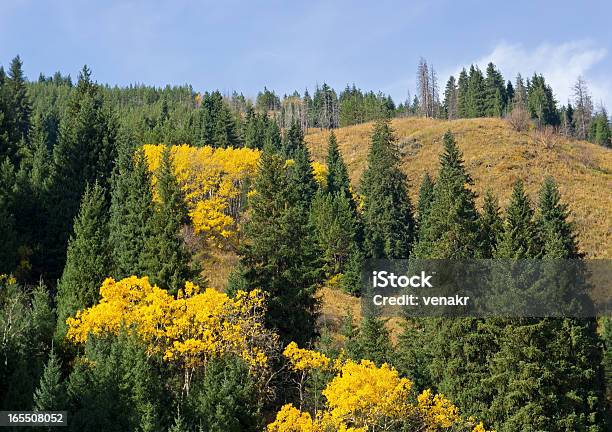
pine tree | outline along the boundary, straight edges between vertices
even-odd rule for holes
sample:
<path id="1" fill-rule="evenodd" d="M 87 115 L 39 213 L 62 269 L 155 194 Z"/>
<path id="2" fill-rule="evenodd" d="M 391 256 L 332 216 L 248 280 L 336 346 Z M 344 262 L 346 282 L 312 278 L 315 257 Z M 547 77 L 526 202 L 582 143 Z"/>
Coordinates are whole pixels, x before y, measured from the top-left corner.
<path id="1" fill-rule="evenodd" d="M 113 176 L 110 213 L 110 240 L 113 262 L 113 273 L 115 278 L 123 278 L 131 275 L 146 276 L 148 268 L 145 254 L 147 242 L 151 234 L 150 222 L 153 213 L 152 202 L 151 179 L 143 151 L 138 149 L 134 156 L 132 142 L 129 135 L 123 137 L 119 153 L 116 170 Z"/>
<path id="2" fill-rule="evenodd" d="M 105 193 L 97 182 L 92 187 L 86 186 L 79 212 L 74 223 L 74 233 L 69 242 L 66 263 L 62 276 L 58 283 L 57 305 L 58 321 L 56 332 L 56 340 L 61 344 L 66 334 L 66 319 L 74 314 L 79 310 L 92 306 L 98 299 L 100 286 L 109 273 L 111 266 L 111 260 L 108 239 L 109 235 L 107 210 L 104 197 Z"/>
<path id="3" fill-rule="evenodd" d="M 407 178 L 400 168 L 400 157 L 395 138 L 388 120 L 380 120 L 374 127 L 371 140 L 372 143 L 368 157 L 368 164 L 361 181 L 361 193 L 363 200 L 364 246 L 366 255 L 375 258 L 407 258 L 410 253 L 415 226 L 412 212 L 412 208 L 407 191 Z"/>
<path id="4" fill-rule="evenodd" d="M 420 237 L 415 249 L 415 253 L 418 258 L 455 259 L 473 257 L 477 246 L 477 214 L 474 201 L 474 193 L 465 186 L 473 181 L 464 168 L 461 154 L 450 131 L 444 135 L 444 152 L 440 159 L 440 169 L 433 193 L 433 198 L 428 211 L 428 216 L 419 228 Z"/>
<path id="5" fill-rule="evenodd" d="M 65 385 L 62 379 L 61 372 L 61 364 L 59 359 L 52 348 L 49 358 L 45 366 L 43 374 L 40 380 L 40 383 L 34 394 L 34 407 L 36 411 L 58 411 L 65 410 L 67 406 L 67 402 Z"/>
<path id="6" fill-rule="evenodd" d="M 503 222 L 500 215 L 500 210 L 497 198 L 490 189 L 487 189 L 484 199 L 482 212 L 479 217 L 479 235 L 478 256 L 484 258 L 492 258 L 497 245 L 498 238 L 502 231 L 503 227 Z"/>
<path id="7" fill-rule="evenodd" d="M 270 327 L 277 329 L 283 342 L 295 341 L 302 346 L 316 335 L 316 318 L 318 314 L 318 301 L 314 296 L 320 275 L 319 253 L 316 241 L 313 237 L 313 230 L 308 221 L 308 212 L 304 210 L 302 202 L 298 201 L 293 181 L 289 178 L 283 157 L 263 151 L 254 185 L 257 192 L 250 201 L 250 217 L 244 229 L 246 239 L 241 250 L 240 265 L 244 282 L 249 289 L 260 288 L 269 295 L 268 301 L 267 322 Z"/>
<path id="8" fill-rule="evenodd" d="M 169 148 L 165 147 L 162 153 L 161 163 L 155 175 L 157 180 L 156 185 L 159 198 L 159 202 L 155 207 L 150 223 L 151 234 L 146 240 L 145 260 L 148 274 L 152 283 L 176 293 L 180 288 L 184 286 L 184 282 L 194 276 L 190 266 L 190 257 L 181 235 L 181 229 L 187 220 L 187 210 L 182 192 L 173 172 L 171 152 Z"/>

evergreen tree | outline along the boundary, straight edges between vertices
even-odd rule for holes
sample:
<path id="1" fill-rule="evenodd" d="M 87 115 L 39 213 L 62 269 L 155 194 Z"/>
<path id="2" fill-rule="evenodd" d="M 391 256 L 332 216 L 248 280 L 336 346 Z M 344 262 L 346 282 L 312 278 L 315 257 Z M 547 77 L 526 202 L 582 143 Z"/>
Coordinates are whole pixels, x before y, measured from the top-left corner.
<path id="1" fill-rule="evenodd" d="M 602 108 L 601 112 L 597 113 L 593 118 L 590 123 L 589 134 L 589 139 L 590 141 L 603 146 L 608 147 L 612 147 L 612 133 L 606 111 Z"/>
<path id="2" fill-rule="evenodd" d="M 113 176 L 110 213 L 110 240 L 113 261 L 114 277 L 119 279 L 132 275 L 146 275 L 148 268 L 145 254 L 147 242 L 151 234 L 150 221 L 153 213 L 152 202 L 151 180 L 143 151 L 139 149 L 134 156 L 130 137 L 124 135 L 119 153 L 116 170 Z"/>
<path id="3" fill-rule="evenodd" d="M 507 96 L 505 90 L 504 80 L 500 72 L 496 68 L 494 64 L 491 61 L 487 66 L 485 82 L 485 115 L 491 117 L 498 117 L 503 114 L 507 101 Z"/>
<path id="4" fill-rule="evenodd" d="M 281 152 L 282 148 L 282 139 L 278 123 L 274 120 L 269 121 L 265 132 L 264 143 L 263 148 L 270 152 Z"/>
<path id="5" fill-rule="evenodd" d="M 295 150 L 294 155 L 294 162 L 289 168 L 290 189 L 297 203 L 307 212 L 310 208 L 313 198 L 319 187 L 315 179 L 309 150 L 303 142 L 300 147 Z"/>
<path id="6" fill-rule="evenodd" d="M 556 102 L 554 98 L 552 88 L 546 84 L 544 77 L 541 75 L 534 74 L 529 84 L 527 94 L 527 105 L 531 116 L 537 120 L 539 126 L 552 125 L 558 125 L 560 122 L 559 115 L 556 106 Z"/>
<path id="7" fill-rule="evenodd" d="M 457 114 L 459 118 L 464 118 L 468 117 L 469 113 L 468 108 L 468 76 L 466 71 L 464 67 L 461 72 L 458 79 L 457 100 Z"/>
<path id="8" fill-rule="evenodd" d="M 579 252 L 573 224 L 568 221 L 569 211 L 567 205 L 561 202 L 560 194 L 555 182 L 551 177 L 547 177 L 544 182 L 540 191 L 539 198 L 539 204 L 538 227 L 542 237 L 542 245 L 544 256 L 552 258 L 573 259 L 581 257 Z"/>
<path id="9" fill-rule="evenodd" d="M 77 311 L 93 305 L 99 299 L 99 289 L 104 279 L 108 276 L 111 265 L 110 253 L 108 241 L 109 234 L 108 227 L 108 219 L 103 190 L 97 182 L 92 187 L 86 186 L 79 213 L 74 221 L 74 234 L 69 241 L 66 264 L 61 278 L 58 283 L 57 305 L 58 323 L 56 334 L 56 340 L 61 344 L 66 334 L 66 319 L 74 315 Z"/>
<path id="10" fill-rule="evenodd" d="M 151 282 L 172 292 L 176 292 L 184 286 L 184 282 L 196 274 L 190 269 L 190 257 L 181 235 L 181 230 L 188 217 L 183 194 L 173 172 L 172 159 L 169 147 L 165 147 L 162 153 L 161 162 L 156 174 L 156 186 L 159 199 L 150 222 L 150 235 L 146 240 L 145 257 L 147 273 L 150 277 Z"/>
<path id="11" fill-rule="evenodd" d="M 425 225 L 427 223 L 425 221 L 433 200 L 434 188 L 434 183 L 428 173 L 425 173 L 419 189 L 419 194 L 417 207 L 417 211 L 419 230 L 420 232 L 420 227 Z"/>
<path id="12" fill-rule="evenodd" d="M 284 156 L 288 159 L 295 159 L 297 151 L 305 147 L 304 140 L 304 135 L 299 123 L 297 122 L 293 122 L 283 138 L 282 145 L 282 152 Z"/>
<path id="13" fill-rule="evenodd" d="M 444 94 L 444 109 L 447 119 L 452 120 L 458 118 L 458 91 L 457 84 L 455 80 L 454 76 L 451 76 L 447 82 Z"/>
<path id="14" fill-rule="evenodd" d="M 71 417 L 69 424 L 70 430 L 79 431 L 89 431 L 112 430 L 116 431 L 135 430 L 160 430 L 160 411 L 163 403 L 168 403 L 160 383 L 158 373 L 148 360 L 146 349 L 136 337 L 128 335 L 126 331 L 121 331 L 119 335 L 94 338 L 87 344 L 84 357 L 77 358 L 68 380 L 68 392 Z"/>
<path id="15" fill-rule="evenodd" d="M 405 258 L 409 256 L 415 227 L 410 200 L 408 196 L 406 175 L 400 170 L 400 158 L 395 137 L 387 120 L 380 120 L 374 127 L 371 140 L 371 146 L 368 158 L 368 164 L 361 181 L 361 193 L 363 197 L 364 246 L 366 255 L 375 258 Z"/>
<path id="16" fill-rule="evenodd" d="M 483 258 L 492 258 L 497 245 L 498 238 L 502 231 L 503 227 L 503 222 L 500 215 L 500 210 L 497 198 L 490 189 L 487 189 L 484 198 L 482 213 L 479 217 L 479 236 L 478 255 Z"/>
<path id="17" fill-rule="evenodd" d="M 27 141 L 30 127 L 30 117 L 32 109 L 30 100 L 28 96 L 25 77 L 22 68 L 22 61 L 18 55 L 11 62 L 3 87 L 6 109 L 3 113 L 7 124 L 6 130 L 8 147 L 0 153 L 0 157 L 7 155 L 16 166 L 19 161 L 18 153 Z"/>
<path id="18" fill-rule="evenodd" d="M 15 217 L 13 212 L 14 206 L 14 198 L 13 189 L 15 182 L 15 175 L 13 165 L 7 157 L 0 165 L 0 218 L 3 222 L 0 226 L 0 236 L 3 240 L 3 245 L 0 249 L 0 273 L 9 274 L 13 272 L 17 265 L 17 256 L 16 252 L 18 243 L 18 240 Z"/>
<path id="19" fill-rule="evenodd" d="M 444 135 L 444 152 L 440 159 L 440 168 L 428 214 L 419 229 L 420 236 L 414 252 L 418 258 L 454 259 L 473 257 L 477 246 L 477 214 L 474 202 L 474 193 L 467 188 L 465 184 L 471 184 L 471 178 L 464 168 L 461 154 L 450 131 Z"/>
<path id="20" fill-rule="evenodd" d="M 385 326 L 385 322 L 379 317 L 371 314 L 364 317 L 355 335 L 347 341 L 346 348 L 348 355 L 355 360 L 366 359 L 371 360 L 379 366 L 385 363 L 391 363 L 393 354 L 393 349 L 391 345 L 389 331 Z"/>
<path id="21" fill-rule="evenodd" d="M 327 165 L 328 169 L 327 182 L 327 191 L 332 194 L 334 193 L 341 192 L 352 199 L 352 195 L 350 193 L 350 182 L 347 169 L 338 147 L 336 137 L 333 131 L 329 134 L 328 144 Z"/>
<path id="22" fill-rule="evenodd" d="M 45 366 L 43 374 L 40 380 L 40 383 L 34 394 L 34 407 L 36 411 L 58 411 L 65 410 L 67 406 L 67 402 L 65 385 L 62 379 L 60 360 L 52 349 L 49 355 L 49 359 Z"/>
<path id="23" fill-rule="evenodd" d="M 506 211 L 506 218 L 504 228 L 497 245 L 495 256 L 498 258 L 515 259 L 536 258 L 540 256 L 540 243 L 536 224 L 534 221 L 534 213 L 529 200 L 525 193 L 522 181 L 519 180 L 515 183 L 509 205 Z"/>
<path id="24" fill-rule="evenodd" d="M 242 246 L 240 264 L 245 285 L 250 289 L 259 288 L 268 294 L 267 322 L 270 327 L 277 329 L 283 342 L 295 341 L 300 345 L 306 344 L 316 333 L 316 318 L 318 314 L 318 301 L 314 296 L 320 275 L 319 253 L 313 234 L 313 230 L 308 221 L 308 215 L 298 197 L 282 157 L 263 151 L 255 181 L 254 188 L 257 192 L 250 201 L 250 217 L 244 229 L 246 239 Z"/>
<path id="25" fill-rule="evenodd" d="M 98 86 L 92 82 L 89 69 L 85 66 L 80 75 L 76 89 L 72 94 L 66 111 L 61 121 L 59 142 L 53 149 L 53 167 L 51 178 L 50 212 L 53 216 L 49 223 L 49 237 L 47 241 L 47 253 L 50 257 L 49 268 L 50 277 L 58 276 L 65 262 L 65 250 L 69 235 L 72 230 L 72 222 L 78 211 L 80 200 L 87 183 L 92 185 L 97 181 L 104 190 L 108 190 L 116 152 L 116 129 L 115 116 L 106 104 Z"/>
<path id="26" fill-rule="evenodd" d="M 318 243 L 323 255 L 325 273 L 329 277 L 339 273 L 344 273 L 351 256 L 358 247 L 357 240 L 357 233 L 358 229 L 356 216 L 349 200 L 342 193 L 327 194 L 319 192 L 314 198 L 311 211 L 311 219 Z"/>
<path id="27" fill-rule="evenodd" d="M 465 95 L 465 112 L 467 117 L 484 117 L 486 108 L 485 88 L 485 84 L 483 75 L 479 68 L 471 65 L 467 81 L 467 91 Z"/>
<path id="28" fill-rule="evenodd" d="M 187 400 L 187 405 L 193 419 L 192 423 L 198 426 L 200 430 L 212 432 L 237 432 L 260 431 L 262 426 L 261 404 L 256 385 L 249 373 L 247 366 L 240 359 L 227 358 L 212 361 L 199 382 L 195 382 Z"/>

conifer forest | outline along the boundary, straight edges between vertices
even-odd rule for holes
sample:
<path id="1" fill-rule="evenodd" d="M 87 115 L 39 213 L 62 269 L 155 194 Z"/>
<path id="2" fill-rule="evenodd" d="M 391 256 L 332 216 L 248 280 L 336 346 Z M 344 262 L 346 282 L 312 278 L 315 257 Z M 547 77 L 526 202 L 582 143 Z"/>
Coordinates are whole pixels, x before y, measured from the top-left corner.
<path id="1" fill-rule="evenodd" d="M 65 413 L 65 431 L 91 432 L 383 432 L 604 432 L 612 430 L 612 315 L 599 313 L 588 316 L 413 316 L 405 311 L 390 317 L 362 307 L 367 298 L 362 269 L 372 260 L 568 260 L 611 264 L 612 254 L 612 120 L 605 108 L 605 91 L 582 75 L 571 76 L 571 89 L 552 88 L 558 78 L 530 67 L 512 76 L 494 62 L 461 64 L 451 75 L 416 54 L 409 62 L 411 82 L 400 99 L 391 91 L 358 87 L 348 75 L 343 86 L 308 80 L 297 90 L 275 89 L 274 80 L 252 92 L 251 87 L 184 84 L 110 83 L 99 77 L 95 61 L 75 72 L 56 63 L 61 72 L 32 74 L 33 54 L 8 38 L 0 55 L 0 164 L 0 412 Z M 594 281 L 596 292 L 610 305 L 612 279 Z M 0 425 L 0 430 L 55 430 L 53 425 Z"/>

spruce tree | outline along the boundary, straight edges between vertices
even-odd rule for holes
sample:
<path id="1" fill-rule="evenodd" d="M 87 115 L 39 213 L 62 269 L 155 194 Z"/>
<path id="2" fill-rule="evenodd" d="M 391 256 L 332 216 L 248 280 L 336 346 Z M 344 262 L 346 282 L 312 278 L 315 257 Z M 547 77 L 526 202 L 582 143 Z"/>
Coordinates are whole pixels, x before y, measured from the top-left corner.
<path id="1" fill-rule="evenodd" d="M 160 166 L 155 174 L 156 178 L 156 185 L 159 201 L 155 206 L 150 223 L 150 236 L 146 239 L 145 264 L 151 282 L 176 293 L 193 274 L 190 265 L 190 257 L 181 235 L 181 229 L 187 221 L 187 210 L 183 194 L 173 172 L 172 159 L 169 147 L 165 147 L 162 153 Z"/>
<path id="2" fill-rule="evenodd" d="M 325 272 L 328 277 L 345 272 L 347 264 L 358 247 L 357 240 L 358 223 L 353 209 L 348 199 L 342 193 L 327 194 L 320 192 L 314 198 L 311 211 L 311 219 L 317 240 L 320 248 L 323 253 L 324 267 Z"/>
<path id="3" fill-rule="evenodd" d="M 309 210 L 314 196 L 319 187 L 315 179 L 309 150 L 303 142 L 301 146 L 294 151 L 294 162 L 289 168 L 289 176 L 291 193 L 293 194 L 296 201 L 305 211 Z"/>
<path id="4" fill-rule="evenodd" d="M 39 385 L 34 394 L 34 409 L 37 411 L 59 411 L 67 409 L 67 402 L 65 385 L 62 379 L 61 363 L 58 357 L 52 348 L 48 361 L 45 366 Z"/>
<path id="5" fill-rule="evenodd" d="M 540 256 L 540 244 L 537 227 L 534 218 L 534 213 L 529 199 L 525 193 L 522 181 L 518 180 L 514 185 L 510 203 L 506 211 L 506 215 L 504 229 L 499 239 L 495 255 L 496 258 L 516 259 L 535 258 Z"/>
<path id="6" fill-rule="evenodd" d="M 561 197 L 553 177 L 547 177 L 542 185 L 539 196 L 539 204 L 538 227 L 541 234 L 543 252 L 544 256 L 551 258 L 572 259 L 578 258 L 582 255 L 579 252 L 573 224 L 568 221 L 569 211 L 567 205 L 561 202 Z"/>
<path id="7" fill-rule="evenodd" d="M 110 239 L 113 262 L 113 274 L 115 278 L 122 278 L 132 275 L 142 276 L 147 274 L 148 268 L 145 254 L 147 242 L 151 234 L 151 219 L 153 212 L 152 202 L 151 179 L 144 153 L 140 148 L 134 155 L 131 140 L 128 135 L 123 138 L 119 153 L 116 170 L 113 176 L 110 213 Z"/>
<path id="8" fill-rule="evenodd" d="M 457 116 L 460 118 L 466 118 L 469 116 L 468 105 L 468 76 L 466 71 L 464 67 L 460 73 L 458 80 L 457 99 Z"/>
<path id="9" fill-rule="evenodd" d="M 434 187 L 434 183 L 428 173 L 425 173 L 419 189 L 419 194 L 417 206 L 417 211 L 419 231 L 426 223 L 426 218 L 432 203 L 433 199 Z"/>
<path id="10" fill-rule="evenodd" d="M 361 181 L 361 193 L 363 200 L 364 246 L 366 256 L 374 258 L 408 258 L 414 234 L 415 225 L 412 212 L 412 208 L 407 190 L 407 179 L 400 167 L 400 158 L 395 137 L 388 120 L 380 120 L 376 124 L 372 133 L 371 146 L 368 158 L 368 164 Z"/>
<path id="11" fill-rule="evenodd" d="M 444 97 L 444 110 L 447 119 L 452 120 L 458 118 L 458 89 L 456 81 L 454 77 L 455 76 L 451 76 L 448 81 L 445 88 Z"/>
<path id="12" fill-rule="evenodd" d="M 18 55 L 11 62 L 3 87 L 6 106 L 6 111 L 4 112 L 5 120 L 8 124 L 7 133 L 8 146 L 7 150 L 0 152 L 0 156 L 4 152 L 11 160 L 16 165 L 18 165 L 20 148 L 28 141 L 28 136 L 30 128 L 30 117 L 32 110 L 31 102 L 28 96 L 25 77 L 22 68 L 22 61 Z"/>
<path id="13" fill-rule="evenodd" d="M 87 183 L 92 185 L 97 181 L 104 190 L 108 190 L 116 153 L 116 119 L 114 113 L 105 102 L 98 85 L 92 82 L 90 70 L 85 66 L 79 77 L 79 81 L 71 96 L 65 113 L 61 121 L 59 143 L 53 148 L 53 169 L 51 173 L 50 212 L 52 217 L 48 228 L 50 232 L 47 241 L 47 253 L 50 257 L 49 268 L 50 277 L 58 277 L 65 262 L 64 255 L 69 235 L 72 230 L 72 223 L 78 211 L 80 199 Z"/>
<path id="14" fill-rule="evenodd" d="M 95 183 L 92 187 L 86 186 L 79 212 L 74 223 L 74 233 L 69 242 L 66 263 L 62 276 L 58 283 L 57 306 L 58 322 L 56 332 L 56 340 L 61 344 L 66 332 L 66 319 L 74 315 L 77 311 L 93 305 L 99 298 L 99 289 L 103 281 L 109 274 L 112 267 L 108 239 L 109 235 L 107 210 L 104 197 L 105 193 L 99 184 Z"/>
<path id="15" fill-rule="evenodd" d="M 300 125 L 297 121 L 294 121 L 286 132 L 283 138 L 282 143 L 282 152 L 284 156 L 288 159 L 295 159 L 297 151 L 305 146 L 304 143 L 304 135 Z"/>
<path id="16" fill-rule="evenodd" d="M 265 131 L 263 148 L 270 152 L 281 152 L 282 148 L 282 139 L 280 131 L 277 121 L 273 119 L 269 121 Z"/>
<path id="17" fill-rule="evenodd" d="M 309 342 L 316 334 L 316 319 L 318 315 L 318 301 L 314 296 L 320 276 L 319 252 L 312 228 L 308 221 L 308 214 L 294 189 L 296 184 L 290 179 L 282 157 L 264 151 L 260 159 L 258 173 L 255 179 L 254 188 L 257 192 L 250 200 L 250 217 L 244 229 L 245 239 L 241 249 L 240 265 L 244 284 L 250 289 L 259 288 L 268 294 L 267 324 L 272 328 L 277 329 L 284 343 L 295 341 L 301 346 Z"/>
<path id="18" fill-rule="evenodd" d="M 497 198 L 489 188 L 485 193 L 482 212 L 479 216 L 479 242 L 477 255 L 482 258 L 492 258 L 497 245 L 498 238 L 502 232 L 503 222 L 500 214 L 500 210 Z"/>
<path id="19" fill-rule="evenodd" d="M 346 348 L 348 355 L 355 360 L 366 359 L 373 361 L 379 366 L 385 363 L 391 363 L 393 354 L 393 349 L 391 345 L 389 331 L 385 326 L 385 322 L 379 317 L 370 313 L 363 318 L 358 330 L 354 336 L 346 342 Z"/>
<path id="20" fill-rule="evenodd" d="M 348 196 L 350 195 L 350 182 L 347 169 L 338 147 L 336 137 L 333 131 L 329 134 L 328 143 L 327 166 L 328 167 L 327 184 L 327 191 L 330 193 L 342 192 Z"/>
<path id="21" fill-rule="evenodd" d="M 14 166 L 7 157 L 5 160 L 0 163 L 0 218 L 3 222 L 0 225 L 0 236 L 3 240 L 3 245 L 0 249 L 0 273 L 8 274 L 12 273 L 17 265 L 17 257 L 16 253 L 18 242 L 17 230 L 14 212 L 15 198 L 13 192 L 15 180 Z"/>
<path id="22" fill-rule="evenodd" d="M 448 131 L 444 136 L 444 152 L 440 159 L 440 169 L 433 193 L 433 197 L 426 217 L 419 229 L 420 237 L 415 249 L 416 257 L 432 259 L 456 259 L 473 257 L 477 246 L 477 214 L 474 201 L 474 193 L 465 186 L 473 181 L 464 168 L 461 153 L 456 145 L 453 135 Z"/>
<path id="23" fill-rule="evenodd" d="M 474 318 L 444 318 L 410 319 L 401 339 L 399 357 L 403 368 L 423 386 L 434 385 L 459 406 L 468 415 L 481 414 L 486 406 L 486 390 L 481 383 L 487 372 L 487 355 L 494 345 L 494 335 L 481 320 Z M 478 247 L 478 217 L 475 207 L 474 193 L 468 188 L 471 178 L 464 168 L 462 156 L 449 130 L 444 136 L 444 151 L 440 158 L 440 167 L 427 215 L 420 228 L 420 237 L 415 249 L 415 257 L 419 259 L 443 259 L 464 260 L 474 258 Z"/>
<path id="24" fill-rule="evenodd" d="M 485 88 L 485 115 L 491 117 L 498 117 L 502 115 L 505 109 L 507 97 L 504 84 L 504 80 L 500 72 L 495 67 L 494 63 L 489 63 L 487 67 L 485 80 L 484 84 Z"/>
<path id="25" fill-rule="evenodd" d="M 204 375 L 199 381 L 195 382 L 186 402 L 187 407 L 193 424 L 198 424 L 200 429 L 211 432 L 251 432 L 261 431 L 262 426 L 261 401 L 257 386 L 249 372 L 247 367 L 242 360 L 231 357 L 212 361 L 207 367 Z"/>

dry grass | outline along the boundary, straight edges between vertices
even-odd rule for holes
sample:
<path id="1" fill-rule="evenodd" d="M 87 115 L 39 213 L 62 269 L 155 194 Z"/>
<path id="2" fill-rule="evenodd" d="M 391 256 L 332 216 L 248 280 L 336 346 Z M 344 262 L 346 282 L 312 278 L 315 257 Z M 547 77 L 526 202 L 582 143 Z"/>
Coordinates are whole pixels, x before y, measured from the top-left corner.
<path id="1" fill-rule="evenodd" d="M 501 119 L 466 119 L 447 121 L 419 118 L 393 119 L 392 125 L 398 138 L 404 169 L 409 178 L 411 198 L 416 201 L 419 184 L 425 172 L 435 175 L 438 168 L 439 156 L 442 150 L 442 136 L 449 129 L 453 132 L 464 157 L 466 168 L 475 181 L 474 189 L 480 198 L 488 186 L 499 196 L 502 207 L 507 205 L 514 182 L 519 178 L 523 180 L 527 191 L 533 201 L 537 201 L 537 192 L 544 178 L 550 174 L 556 179 L 564 200 L 568 203 L 576 224 L 580 247 L 591 258 L 612 258 L 612 167 L 612 151 L 587 142 L 570 140 L 557 136 L 553 147 L 543 145 L 538 136 L 528 132 L 517 133 Z M 365 166 L 372 123 L 339 129 L 335 131 L 340 149 L 346 161 L 353 184 L 357 185 Z M 323 161 L 326 154 L 328 131 L 312 131 L 305 137 L 315 160 Z"/>

